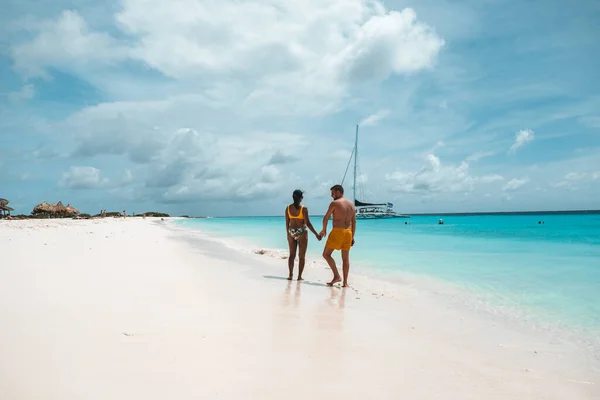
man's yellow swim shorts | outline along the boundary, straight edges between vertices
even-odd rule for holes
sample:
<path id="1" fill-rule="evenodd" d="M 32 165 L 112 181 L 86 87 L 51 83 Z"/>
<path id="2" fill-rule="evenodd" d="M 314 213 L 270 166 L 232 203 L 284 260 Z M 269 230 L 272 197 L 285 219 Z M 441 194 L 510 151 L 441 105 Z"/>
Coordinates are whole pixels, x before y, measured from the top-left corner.
<path id="1" fill-rule="evenodd" d="M 350 250 L 352 245 L 353 235 L 351 229 L 333 228 L 326 242 L 325 247 L 336 250 Z"/>

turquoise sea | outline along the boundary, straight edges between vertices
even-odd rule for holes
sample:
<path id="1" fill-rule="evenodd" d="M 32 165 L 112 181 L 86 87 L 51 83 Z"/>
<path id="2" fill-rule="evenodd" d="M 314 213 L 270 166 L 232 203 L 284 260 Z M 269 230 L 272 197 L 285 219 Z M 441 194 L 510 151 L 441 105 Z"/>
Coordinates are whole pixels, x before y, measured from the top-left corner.
<path id="1" fill-rule="evenodd" d="M 488 302 L 490 306 L 527 317 L 545 324 L 600 336 L 600 214 L 553 214 L 549 215 L 497 215 L 443 216 L 444 224 L 438 225 L 439 216 L 414 216 L 409 219 L 357 220 L 356 243 L 351 252 L 352 272 L 381 277 L 392 280 L 407 275 L 433 278 Z M 231 217 L 227 218 L 187 219 L 178 221 L 182 226 L 199 229 L 217 237 L 235 239 L 248 246 L 287 250 L 284 217 Z M 319 243 L 311 233 L 308 256 L 319 259 L 325 241 Z M 318 232 L 322 223 L 322 217 L 314 216 L 310 219 Z M 287 268 L 282 262 L 282 275 Z"/>

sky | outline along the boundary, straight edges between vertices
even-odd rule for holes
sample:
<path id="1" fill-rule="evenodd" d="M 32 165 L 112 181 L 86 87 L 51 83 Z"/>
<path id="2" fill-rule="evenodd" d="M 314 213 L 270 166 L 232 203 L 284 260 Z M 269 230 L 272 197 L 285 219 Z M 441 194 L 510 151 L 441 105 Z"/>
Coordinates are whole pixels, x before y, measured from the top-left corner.
<path id="1" fill-rule="evenodd" d="M 294 189 L 304 190 L 304 203 L 313 214 L 323 214 L 330 200 L 329 187 L 341 182 L 353 148 L 356 124 L 360 125 L 359 133 L 357 198 L 363 201 L 392 202 L 399 213 L 600 209 L 600 2 L 594 0 L 566 1 L 467 0 L 462 2 L 439 0 L 400 1 L 338 0 L 169 0 L 55 0 L 49 3 L 30 0 L 3 0 L 0 4 L 0 193 L 18 213 L 28 214 L 41 201 L 70 203 L 81 211 L 96 214 L 102 209 L 131 212 L 160 211 L 175 215 L 282 215 Z M 344 181 L 347 197 L 352 197 L 352 169 Z"/>

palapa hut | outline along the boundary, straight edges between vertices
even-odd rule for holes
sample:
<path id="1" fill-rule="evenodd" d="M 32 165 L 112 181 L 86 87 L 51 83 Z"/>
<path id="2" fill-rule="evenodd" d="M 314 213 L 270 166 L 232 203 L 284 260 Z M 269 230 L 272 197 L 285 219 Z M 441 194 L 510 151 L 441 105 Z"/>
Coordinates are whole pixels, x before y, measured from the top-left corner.
<path id="1" fill-rule="evenodd" d="M 0 199 L 0 217 L 5 217 L 3 216 L 9 215 L 10 217 L 10 212 L 13 211 L 14 211 L 14 209 L 8 206 L 9 202 L 7 199 L 1 198 Z"/>
<path id="2" fill-rule="evenodd" d="M 56 217 L 65 217 L 72 216 L 80 214 L 79 211 L 69 204 L 66 206 L 63 205 L 61 201 L 55 204 L 48 203 L 44 201 L 33 208 L 32 214 L 37 215 L 44 215 Z"/>

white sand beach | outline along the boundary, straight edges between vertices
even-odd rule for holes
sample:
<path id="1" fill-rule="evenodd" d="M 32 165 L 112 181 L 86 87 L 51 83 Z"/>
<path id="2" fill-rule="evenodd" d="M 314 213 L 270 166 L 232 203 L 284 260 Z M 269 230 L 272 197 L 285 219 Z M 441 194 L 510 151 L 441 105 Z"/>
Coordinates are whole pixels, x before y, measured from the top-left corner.
<path id="1" fill-rule="evenodd" d="M 287 261 L 259 255 L 239 253 L 213 241 L 195 237 L 159 219 L 106 219 L 100 220 L 44 220 L 0 221 L 0 398 L 8 400 L 153 399 L 481 399 L 600 399 L 600 375 L 595 358 L 575 345 L 543 333 L 535 334 L 445 305 L 418 288 L 384 286 L 351 276 L 352 289 L 328 288 L 329 270 L 308 266 L 303 283 L 287 281 Z"/>

